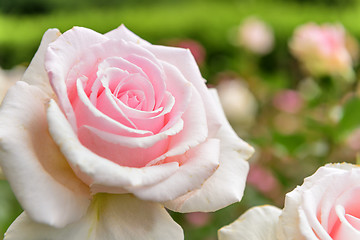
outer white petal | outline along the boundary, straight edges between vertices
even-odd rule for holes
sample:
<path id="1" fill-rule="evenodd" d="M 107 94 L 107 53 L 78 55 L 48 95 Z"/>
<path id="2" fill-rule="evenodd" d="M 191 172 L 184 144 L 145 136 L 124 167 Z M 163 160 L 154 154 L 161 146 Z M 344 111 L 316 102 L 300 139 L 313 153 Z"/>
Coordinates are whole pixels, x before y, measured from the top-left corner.
<path id="1" fill-rule="evenodd" d="M 49 44 L 57 39 L 61 34 L 58 29 L 49 29 L 44 34 L 40 45 L 38 50 L 31 62 L 29 66 L 23 76 L 21 80 L 26 82 L 30 84 L 30 85 L 34 85 L 40 88 L 50 96 L 53 96 L 53 91 L 50 85 L 47 73 L 44 67 L 44 61 L 46 50 Z"/>
<path id="2" fill-rule="evenodd" d="M 33 220 L 55 226 L 60 227 L 77 220 L 85 213 L 89 204 L 90 193 L 88 187 L 77 178 L 54 142 L 50 136 L 48 131 L 44 105 L 48 100 L 48 96 L 37 87 L 31 86 L 24 82 L 18 81 L 14 87 L 10 89 L 2 104 L 0 112 L 0 162 L 6 176 L 17 198 L 22 206 Z"/>
<path id="3" fill-rule="evenodd" d="M 122 24 L 121 26 L 105 34 L 105 36 L 111 39 L 122 39 L 126 41 L 129 41 L 144 45 L 150 45 L 150 43 L 149 43 L 138 36 L 129 30 Z"/>
<path id="4" fill-rule="evenodd" d="M 300 223 L 300 214 L 298 211 L 299 206 L 301 202 L 301 191 L 299 186 L 291 192 L 286 195 L 284 210 L 279 218 L 279 222 L 277 228 L 277 232 L 279 240 L 287 240 L 291 235 L 294 240 L 305 240 L 300 231 L 299 225 Z"/>
<path id="5" fill-rule="evenodd" d="M 148 202 L 144 202 L 130 195 L 102 195 L 96 196 L 86 215 L 77 222 L 60 229 L 37 223 L 33 221 L 23 212 L 10 227 L 5 235 L 5 240 L 62 240 L 66 239 L 73 240 L 146 240 L 150 239 L 159 240 L 183 240 L 183 233 L 181 227 L 173 221 L 165 209 L 159 204 Z"/>
<path id="6" fill-rule="evenodd" d="M 215 136 L 220 140 L 220 163 L 219 167 L 213 175 L 204 183 L 200 189 L 188 193 L 172 201 L 166 202 L 165 206 L 175 211 L 181 212 L 204 211 L 215 211 L 235 202 L 240 201 L 242 197 L 249 167 L 247 160 L 253 153 L 253 148 L 239 138 L 228 123 L 222 110 L 216 92 L 212 91 L 213 99 L 215 103 L 214 108 L 215 108 L 221 122 L 221 126 Z"/>
<path id="7" fill-rule="evenodd" d="M 211 176 L 218 166 L 219 152 L 219 143 L 218 139 L 209 139 L 209 140 L 190 150 L 180 157 L 185 163 L 178 168 L 180 169 L 168 178 L 151 186 L 148 186 L 136 188 L 127 188 L 134 194 L 142 199 L 160 202 L 171 200 L 192 190 L 200 188 L 206 179 L 207 179 Z"/>
<path id="8" fill-rule="evenodd" d="M 218 236 L 219 240 L 279 240 L 276 236 L 276 227 L 281 210 L 279 208 L 272 206 L 267 205 L 263 206 L 257 207 L 252 208 L 247 211 L 234 222 L 229 225 L 222 228 L 218 231 Z"/>

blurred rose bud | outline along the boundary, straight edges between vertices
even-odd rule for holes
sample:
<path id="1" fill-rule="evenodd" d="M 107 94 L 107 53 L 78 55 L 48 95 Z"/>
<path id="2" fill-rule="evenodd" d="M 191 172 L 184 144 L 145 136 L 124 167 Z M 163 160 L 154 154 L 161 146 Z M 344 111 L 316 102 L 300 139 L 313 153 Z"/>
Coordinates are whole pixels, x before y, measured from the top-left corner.
<path id="1" fill-rule="evenodd" d="M 348 41 L 348 47 L 350 46 L 345 29 L 340 25 L 333 25 L 327 24 L 321 25 L 317 25 L 313 23 L 309 23 L 299 27 L 296 29 L 292 38 L 289 43 L 290 50 L 295 57 L 301 62 L 303 66 L 311 75 L 318 76 L 330 75 L 331 76 L 340 76 L 348 80 L 353 80 L 354 74 L 352 67 L 353 65 L 352 57 L 347 48 L 346 43 Z M 356 45 L 353 41 L 351 49 Z"/>
<path id="2" fill-rule="evenodd" d="M 351 150 L 356 151 L 360 151 L 360 128 L 358 128 L 351 132 L 346 139 L 346 144 Z"/>
<path id="3" fill-rule="evenodd" d="M 273 100 L 273 104 L 277 109 L 285 112 L 294 114 L 299 112 L 303 106 L 304 102 L 301 96 L 297 91 L 291 90 L 284 90 L 279 92 L 274 96 Z"/>
<path id="4" fill-rule="evenodd" d="M 263 55 L 267 54 L 273 49 L 274 41 L 274 37 L 272 29 L 264 22 L 254 17 L 250 17 L 246 19 L 239 27 L 237 34 L 237 44 L 252 52 L 256 54 Z"/>
<path id="5" fill-rule="evenodd" d="M 225 113 L 231 123 L 235 123 L 240 125 L 244 128 L 249 127 L 254 121 L 256 116 L 258 105 L 256 100 L 254 96 L 247 86 L 245 82 L 239 79 L 231 79 L 227 80 L 223 80 L 218 84 L 217 88 L 221 104 L 222 104 Z"/>
<path id="6" fill-rule="evenodd" d="M 270 171 L 267 170 L 261 166 L 256 164 L 251 164 L 250 169 L 247 180 L 247 184 L 248 183 L 256 188 L 261 192 L 265 194 L 269 193 L 278 189 L 279 188 L 279 184 L 277 180 Z"/>
<path id="7" fill-rule="evenodd" d="M 186 220 L 192 225 L 196 227 L 201 227 L 207 225 L 211 219 L 211 214 L 207 212 L 190 212 L 192 213 L 187 213 L 185 216 Z"/>

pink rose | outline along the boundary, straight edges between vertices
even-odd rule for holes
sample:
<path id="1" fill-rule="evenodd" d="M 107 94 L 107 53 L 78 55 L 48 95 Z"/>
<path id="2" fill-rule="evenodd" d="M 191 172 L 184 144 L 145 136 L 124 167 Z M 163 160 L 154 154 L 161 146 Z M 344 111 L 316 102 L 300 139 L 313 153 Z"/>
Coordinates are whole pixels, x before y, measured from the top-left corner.
<path id="1" fill-rule="evenodd" d="M 240 25 L 238 30 L 237 37 L 238 44 L 251 52 L 256 54 L 263 55 L 267 54 L 273 50 L 274 44 L 274 35 L 271 27 L 261 20 L 255 17 L 249 17 Z"/>
<path id="2" fill-rule="evenodd" d="M 353 74 L 352 65 L 352 58 L 346 46 L 346 33 L 344 28 L 340 25 L 333 25 L 325 24 L 320 26 L 313 23 L 309 23 L 297 28 L 289 44 L 292 53 L 303 65 L 306 70 L 311 74 L 316 76 L 323 75 L 341 76 L 348 79 L 352 78 Z"/>
<path id="3" fill-rule="evenodd" d="M 316 173 L 305 179 L 303 185 L 294 190 L 286 195 L 285 206 L 279 220 L 280 232 L 279 230 L 280 239 L 328 239 L 341 240 L 360 239 L 360 209 L 358 201 L 360 196 L 360 167 L 349 164 L 330 164 L 318 169 Z"/>
<path id="4" fill-rule="evenodd" d="M 214 211 L 241 199 L 248 169 L 247 158 L 254 152 L 250 146 L 238 138 L 224 117 L 216 92 L 208 89 L 189 50 L 151 45 L 122 26 L 104 35 L 85 28 L 76 27 L 62 34 L 56 29 L 47 30 L 39 49 L 22 80 L 11 89 L 4 100 L 0 113 L 0 160 L 6 176 L 25 211 L 8 230 L 8 238 L 37 233 L 35 239 L 45 234 L 54 235 L 65 232 L 70 236 L 76 229 L 77 239 L 83 239 L 89 234 L 95 236 L 105 231 L 107 235 L 100 239 L 111 239 L 111 233 L 122 239 L 182 239 L 182 233 L 166 212 L 162 206 L 179 212 Z M 115 223 L 120 218 L 123 224 Z M 94 231 L 94 222 L 98 222 Z"/>
<path id="5" fill-rule="evenodd" d="M 237 238 L 241 239 L 264 240 L 262 239 L 276 240 L 310 240 L 314 239 L 329 240 L 345 240 L 360 239 L 360 209 L 358 201 L 360 196 L 360 170 L 359 166 L 348 164 L 330 164 L 319 168 L 316 173 L 305 179 L 303 184 L 291 192 L 286 195 L 284 210 L 269 206 L 256 207 L 250 210 L 239 219 L 245 220 L 232 223 L 231 228 L 237 231 L 244 229 L 241 233 L 244 238 Z M 229 235 L 229 238 L 220 238 L 220 240 L 231 239 L 234 234 L 228 231 L 229 227 L 225 227 L 221 230 L 225 235 Z M 263 239 L 261 236 L 267 236 Z"/>

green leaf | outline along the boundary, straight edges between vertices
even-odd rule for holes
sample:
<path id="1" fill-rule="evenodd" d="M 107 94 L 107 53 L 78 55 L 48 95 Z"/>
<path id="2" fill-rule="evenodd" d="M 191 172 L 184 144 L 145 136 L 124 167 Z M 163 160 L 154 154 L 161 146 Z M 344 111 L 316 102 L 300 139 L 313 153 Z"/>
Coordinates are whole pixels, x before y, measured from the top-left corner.
<path id="1" fill-rule="evenodd" d="M 357 128 L 360 127 L 360 98 L 356 97 L 354 97 L 349 100 L 344 106 L 343 111 L 343 115 L 336 128 L 335 137 L 337 141 L 340 141 L 344 139 L 350 133 Z"/>

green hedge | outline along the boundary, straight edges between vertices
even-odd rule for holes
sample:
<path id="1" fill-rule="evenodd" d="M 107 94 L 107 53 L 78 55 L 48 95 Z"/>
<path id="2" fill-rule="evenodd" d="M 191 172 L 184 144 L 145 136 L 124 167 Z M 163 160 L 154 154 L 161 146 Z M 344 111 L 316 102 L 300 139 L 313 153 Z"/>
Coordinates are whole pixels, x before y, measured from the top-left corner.
<path id="1" fill-rule="evenodd" d="M 173 2 L 151 5 L 144 4 L 127 6 L 119 6 L 115 8 L 86 9 L 74 11 L 55 12 L 48 15 L 22 16 L 0 15 L 0 66 L 8 68 L 21 63 L 29 63 L 40 41 L 41 37 L 46 29 L 53 27 L 59 28 L 63 32 L 75 25 L 87 27 L 103 33 L 115 28 L 123 23 L 134 32 L 153 43 L 162 43 L 163 39 L 190 37 L 198 40 L 207 48 L 210 57 L 222 57 L 222 55 L 232 54 L 234 50 L 228 42 L 229 30 L 238 24 L 246 17 L 250 15 L 258 16 L 270 24 L 274 29 L 278 45 L 282 48 L 286 48 L 287 41 L 296 26 L 309 21 L 322 22 L 342 22 L 346 28 L 356 36 L 360 36 L 360 28 L 358 24 L 360 16 L 360 3 L 348 8 L 328 7 L 323 5 L 303 4 L 293 2 L 289 3 L 282 1 L 248 1 L 209 1 Z"/>

